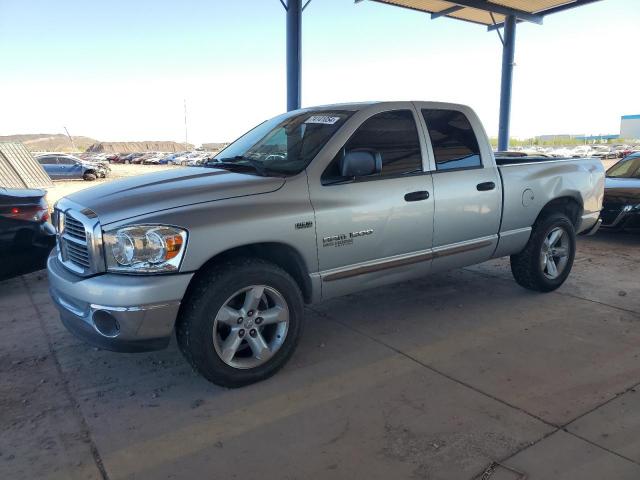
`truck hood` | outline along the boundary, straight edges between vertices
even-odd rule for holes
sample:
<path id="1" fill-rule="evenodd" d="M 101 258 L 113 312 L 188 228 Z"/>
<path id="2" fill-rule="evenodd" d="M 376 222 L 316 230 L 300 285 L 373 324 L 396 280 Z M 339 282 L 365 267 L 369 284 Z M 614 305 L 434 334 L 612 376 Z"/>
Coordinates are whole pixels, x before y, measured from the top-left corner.
<path id="1" fill-rule="evenodd" d="M 123 179 L 80 191 L 68 196 L 68 199 L 95 212 L 103 225 L 141 215 L 188 205 L 244 196 L 261 194 L 278 190 L 286 181 L 281 177 L 263 177 L 211 168 L 192 167 L 161 172 Z"/>

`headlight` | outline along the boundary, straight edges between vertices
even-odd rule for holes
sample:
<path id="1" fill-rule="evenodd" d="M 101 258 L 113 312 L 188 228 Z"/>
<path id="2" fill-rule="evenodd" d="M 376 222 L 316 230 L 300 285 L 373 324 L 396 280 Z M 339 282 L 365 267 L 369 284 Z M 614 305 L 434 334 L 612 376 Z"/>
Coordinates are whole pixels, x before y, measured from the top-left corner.
<path id="1" fill-rule="evenodd" d="M 138 225 L 123 228 L 103 233 L 107 270 L 115 272 L 140 273 L 152 273 L 177 271 L 179 267 L 186 246 L 187 234 L 185 230 L 174 227 L 153 225 Z"/>
<path id="2" fill-rule="evenodd" d="M 56 230 L 59 234 L 63 232 L 64 226 L 64 213 L 57 209 L 58 202 L 56 202 L 53 207 L 52 223 Z"/>

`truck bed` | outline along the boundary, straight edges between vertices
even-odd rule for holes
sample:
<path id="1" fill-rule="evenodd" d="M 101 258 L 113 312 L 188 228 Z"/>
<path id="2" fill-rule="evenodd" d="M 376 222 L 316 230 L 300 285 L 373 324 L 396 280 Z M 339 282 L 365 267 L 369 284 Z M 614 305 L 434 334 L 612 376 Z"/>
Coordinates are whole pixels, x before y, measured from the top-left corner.
<path id="1" fill-rule="evenodd" d="M 554 162 L 559 161 L 584 160 L 588 158 L 555 157 L 531 156 L 514 156 L 495 154 L 495 161 L 498 166 L 513 165 L 530 163 Z"/>
<path id="2" fill-rule="evenodd" d="M 503 186 L 503 209 L 501 227 L 501 233 L 530 227 L 543 207 L 552 200 L 560 198 L 572 198 L 584 208 L 582 214 L 597 214 L 600 209 L 604 184 L 604 169 L 600 160 L 595 158 L 555 158 L 526 156 L 524 157 L 497 157 L 496 161 Z"/>

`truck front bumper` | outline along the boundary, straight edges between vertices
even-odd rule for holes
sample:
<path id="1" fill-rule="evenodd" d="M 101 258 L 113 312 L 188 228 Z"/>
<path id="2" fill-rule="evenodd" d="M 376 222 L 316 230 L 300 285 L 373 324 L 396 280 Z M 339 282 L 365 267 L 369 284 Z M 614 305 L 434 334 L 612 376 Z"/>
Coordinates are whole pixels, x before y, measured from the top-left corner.
<path id="1" fill-rule="evenodd" d="M 182 299 L 193 274 L 186 274 L 143 276 L 104 274 L 87 278 L 78 276 L 65 269 L 57 259 L 57 248 L 49 256 L 47 266 L 51 296 L 59 311 L 62 322 L 68 330 L 89 343 L 104 349 L 125 352 L 136 352 L 164 349 L 169 343 Z"/>

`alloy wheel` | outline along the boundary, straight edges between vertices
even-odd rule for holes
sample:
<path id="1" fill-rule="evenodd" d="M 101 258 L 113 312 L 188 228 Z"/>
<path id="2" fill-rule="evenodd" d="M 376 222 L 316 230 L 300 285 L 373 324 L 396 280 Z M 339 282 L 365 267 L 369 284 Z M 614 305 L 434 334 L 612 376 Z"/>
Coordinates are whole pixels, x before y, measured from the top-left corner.
<path id="1" fill-rule="evenodd" d="M 540 257 L 540 263 L 542 271 L 546 278 L 554 280 L 561 276 L 567 265 L 569 257 L 571 245 L 568 233 L 561 227 L 555 227 L 546 236 L 541 248 Z"/>
<path id="2" fill-rule="evenodd" d="M 280 292 L 273 288 L 265 285 L 253 285 L 237 291 L 227 299 L 217 313 L 213 325 L 213 342 L 216 353 L 224 363 L 234 368 L 243 369 L 254 368 L 264 364 L 276 354 L 283 344 L 287 334 L 289 323 L 289 309 L 286 301 Z"/>

